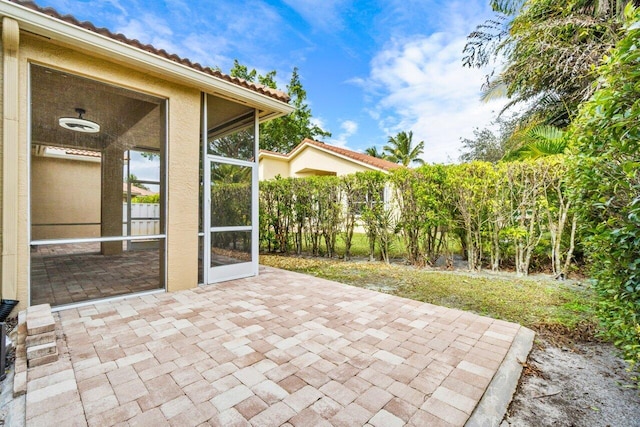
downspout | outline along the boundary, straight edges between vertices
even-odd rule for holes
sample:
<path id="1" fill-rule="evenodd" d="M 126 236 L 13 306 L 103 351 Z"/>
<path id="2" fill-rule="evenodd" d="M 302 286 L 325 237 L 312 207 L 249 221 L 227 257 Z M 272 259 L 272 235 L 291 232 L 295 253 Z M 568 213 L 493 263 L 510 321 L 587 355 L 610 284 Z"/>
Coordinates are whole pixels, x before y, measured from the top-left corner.
<path id="1" fill-rule="evenodd" d="M 19 27 L 18 22 L 5 16 L 2 21 L 3 67 L 3 103 L 2 150 L 3 154 L 2 177 L 2 266 L 1 284 L 2 299 L 16 300 L 17 296 L 18 266 L 18 154 L 19 128 L 19 103 L 18 96 L 19 68 L 18 64 L 19 36 Z"/>

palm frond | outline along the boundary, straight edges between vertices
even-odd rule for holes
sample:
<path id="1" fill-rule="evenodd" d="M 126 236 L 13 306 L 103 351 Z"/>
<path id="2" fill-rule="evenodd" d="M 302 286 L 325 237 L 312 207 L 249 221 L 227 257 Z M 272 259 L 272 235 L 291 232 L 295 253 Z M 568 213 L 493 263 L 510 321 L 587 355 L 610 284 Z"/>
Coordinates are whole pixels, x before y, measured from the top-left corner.
<path id="1" fill-rule="evenodd" d="M 536 141 L 559 142 L 563 140 L 564 136 L 564 131 L 554 126 L 546 125 L 539 125 L 529 130 L 528 134 L 532 139 Z"/>
<path id="2" fill-rule="evenodd" d="M 508 161 L 527 159 L 535 159 L 543 157 L 563 154 L 567 147 L 567 140 L 563 130 L 551 125 L 534 125 L 526 129 L 520 131 L 521 137 L 524 143 L 517 148 L 509 152 L 502 160 Z"/>
<path id="3" fill-rule="evenodd" d="M 483 86 L 481 95 L 480 99 L 482 102 L 487 103 L 493 100 L 504 98 L 508 96 L 508 87 L 501 75 L 499 75 L 492 80 L 488 80 L 486 84 Z"/>
<path id="4" fill-rule="evenodd" d="M 496 12 L 502 13 L 506 15 L 512 15 L 517 13 L 521 9 L 525 2 L 525 0 L 491 0 L 490 4 L 493 10 Z"/>

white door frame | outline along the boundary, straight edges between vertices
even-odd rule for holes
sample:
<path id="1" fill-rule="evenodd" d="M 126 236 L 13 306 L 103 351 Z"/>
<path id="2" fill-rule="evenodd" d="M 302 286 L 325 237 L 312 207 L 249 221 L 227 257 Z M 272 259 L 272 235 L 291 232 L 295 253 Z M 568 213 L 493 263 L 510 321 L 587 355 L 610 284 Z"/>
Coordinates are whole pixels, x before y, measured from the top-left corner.
<path id="1" fill-rule="evenodd" d="M 202 221 L 204 234 L 203 263 L 203 284 L 211 284 L 246 277 L 258 275 L 259 235 L 258 225 L 259 217 L 258 198 L 259 194 L 258 183 L 258 164 L 259 130 L 258 111 L 254 111 L 254 152 L 253 161 L 247 161 L 228 158 L 208 154 L 207 147 L 207 104 L 206 100 L 207 94 L 203 94 L 202 111 L 202 133 L 203 149 L 202 153 L 203 163 L 203 207 L 202 211 L 203 215 Z M 251 212 L 251 225 L 245 226 L 211 227 L 211 164 L 227 164 L 248 167 L 252 169 Z M 251 231 L 251 261 L 222 266 L 211 267 L 211 233 L 225 231 Z"/>

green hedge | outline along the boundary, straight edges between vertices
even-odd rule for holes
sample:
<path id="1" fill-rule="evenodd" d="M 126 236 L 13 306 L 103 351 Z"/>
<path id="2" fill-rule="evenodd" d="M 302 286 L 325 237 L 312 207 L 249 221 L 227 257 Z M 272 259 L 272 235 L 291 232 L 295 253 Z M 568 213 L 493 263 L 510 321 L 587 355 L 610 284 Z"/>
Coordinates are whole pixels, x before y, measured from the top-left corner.
<path id="1" fill-rule="evenodd" d="M 600 300 L 600 315 L 609 336 L 623 351 L 627 360 L 634 365 L 640 362 L 640 66 L 640 13 L 629 6 L 625 11 L 629 22 L 635 22 L 598 70 L 600 75 L 599 88 L 590 101 L 583 105 L 578 116 L 572 124 L 571 135 L 575 143 L 574 152 L 571 158 L 571 180 L 576 197 L 579 201 L 581 220 L 584 226 L 585 246 L 591 265 L 591 271 Z"/>
<path id="2" fill-rule="evenodd" d="M 494 164 L 479 162 L 457 165 L 426 165 L 417 169 L 399 168 L 388 174 L 369 172 L 340 177 L 279 178 L 260 183 L 260 233 L 262 251 L 350 257 L 354 230 L 358 230 L 367 236 L 370 260 L 376 257 L 389 261 L 390 246 L 397 242 L 403 246 L 407 261 L 418 266 L 452 262 L 451 247 L 461 247 L 471 269 L 488 267 L 497 270 L 504 267 L 515 267 L 520 274 L 528 274 L 531 267 L 551 270 L 558 274 L 566 272 L 572 257 L 574 233 L 567 233 L 574 221 L 573 210 L 565 195 L 565 166 L 562 158 L 546 158 L 533 161 Z M 340 239 L 345 243 L 343 253 L 336 254 L 336 243 Z M 382 199 L 386 191 L 387 200 Z"/>

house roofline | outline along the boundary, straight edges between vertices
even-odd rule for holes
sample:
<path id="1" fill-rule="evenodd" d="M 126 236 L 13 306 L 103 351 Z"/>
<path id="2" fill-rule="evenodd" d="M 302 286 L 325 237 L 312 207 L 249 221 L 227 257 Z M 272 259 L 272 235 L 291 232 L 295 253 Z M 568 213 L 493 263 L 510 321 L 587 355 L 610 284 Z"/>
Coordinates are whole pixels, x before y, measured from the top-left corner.
<path id="1" fill-rule="evenodd" d="M 259 151 L 259 157 L 271 157 L 281 159 L 287 159 L 289 155 L 285 154 L 263 149 Z"/>
<path id="2" fill-rule="evenodd" d="M 20 29 L 46 38 L 72 48 L 85 50 L 101 57 L 119 62 L 124 62 L 129 66 L 174 82 L 197 88 L 205 92 L 235 101 L 260 110 L 266 113 L 259 117 L 261 121 L 288 114 L 294 111 L 294 107 L 283 101 L 240 85 L 156 54 L 74 24 L 18 3 L 0 0 L 0 16 L 11 18 L 17 22 Z"/>
<path id="3" fill-rule="evenodd" d="M 323 147 L 324 143 L 306 138 L 287 154 L 284 154 L 266 150 L 260 150 L 259 155 L 259 159 L 262 157 L 268 157 L 275 158 L 279 160 L 293 160 L 296 156 L 300 154 L 305 146 L 309 146 L 317 149 L 321 151 L 335 156 L 347 161 L 363 166 L 367 168 L 385 173 L 389 173 L 392 168 L 403 167 L 400 165 L 390 165 L 389 169 L 358 160 L 354 158 L 330 149 Z"/>

